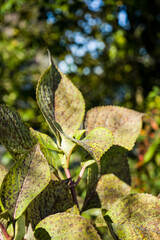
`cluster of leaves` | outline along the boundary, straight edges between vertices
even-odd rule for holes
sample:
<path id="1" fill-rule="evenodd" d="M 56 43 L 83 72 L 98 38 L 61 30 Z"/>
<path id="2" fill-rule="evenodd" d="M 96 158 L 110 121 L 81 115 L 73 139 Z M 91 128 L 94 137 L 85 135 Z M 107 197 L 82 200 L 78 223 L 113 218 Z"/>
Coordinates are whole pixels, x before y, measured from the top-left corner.
<path id="1" fill-rule="evenodd" d="M 50 137 L 26 126 L 15 109 L 4 105 L 0 105 L 0 140 L 15 161 L 13 167 L 8 171 L 0 164 L 0 181 L 1 186 L 0 193 L 0 201 L 1 211 L 0 215 L 1 239 L 7 240 L 12 239 L 16 240 L 21 239 L 36 239 L 40 240 L 55 239 L 101 239 L 95 228 L 102 225 L 109 230 L 114 239 L 134 240 L 141 239 L 159 239 L 160 231 L 159 220 L 160 222 L 160 202 L 158 198 L 148 194 L 131 193 L 131 182 L 129 168 L 126 156 L 126 151 L 132 149 L 141 130 L 143 114 L 138 112 L 120 107 L 110 106 L 96 107 L 87 112 L 85 120 L 85 130 L 78 130 L 82 123 L 85 111 L 85 104 L 81 93 L 66 76 L 61 73 L 50 58 L 50 65 L 45 71 L 38 82 L 36 95 L 38 104 L 43 115 L 56 139 L 56 142 Z M 81 148 L 81 170 L 79 175 L 77 181 L 73 181 L 70 171 L 70 157 Z M 88 167 L 86 196 L 80 210 L 75 189 L 87 167 Z M 89 209 L 97 208 L 103 210 L 97 217 L 94 223 L 83 217 L 83 213 Z M 61 170 L 58 166 L 58 162 L 66 174 L 67 179 L 64 179 Z M 86 130 L 86 136 L 82 139 L 82 135 Z"/>

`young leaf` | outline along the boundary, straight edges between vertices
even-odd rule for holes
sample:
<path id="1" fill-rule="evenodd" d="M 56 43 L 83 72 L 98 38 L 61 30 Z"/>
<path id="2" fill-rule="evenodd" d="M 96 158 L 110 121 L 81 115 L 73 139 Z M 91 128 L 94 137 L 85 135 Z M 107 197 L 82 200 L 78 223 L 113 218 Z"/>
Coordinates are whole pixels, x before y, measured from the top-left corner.
<path id="1" fill-rule="evenodd" d="M 136 194 L 131 194 L 121 199 L 114 203 L 112 207 L 107 213 L 104 217 L 107 222 L 108 215 L 112 221 L 112 226 L 115 233 L 120 239 L 125 240 L 136 240 L 138 239 L 159 240 L 160 232 L 160 200 L 156 197 L 149 194 L 138 193 Z"/>
<path id="2" fill-rule="evenodd" d="M 4 145 L 7 150 L 12 156 L 14 160 L 16 160 L 20 159 L 23 154 L 24 154 L 36 144 L 36 143 L 35 139 L 31 137 L 29 130 L 29 129 L 22 121 L 18 112 L 13 108 L 8 106 L 2 105 L 0 105 L 0 142 Z"/>
<path id="3" fill-rule="evenodd" d="M 74 239 L 80 240 L 78 239 L 84 240 L 88 239 L 99 240 L 101 239 L 94 228 L 87 219 L 77 215 L 66 213 L 57 213 L 57 214 L 49 216 L 40 222 L 36 227 L 35 236 L 39 235 L 38 234 L 39 229 L 40 229 L 44 228 L 49 234 L 52 240 L 53 239 L 59 239 L 76 240 Z M 38 240 L 42 240 L 43 239 L 39 236 Z"/>
<path id="4" fill-rule="evenodd" d="M 16 222 L 15 225 L 15 233 L 14 240 L 22 240 L 25 234 L 25 216 L 23 213 Z"/>
<path id="5" fill-rule="evenodd" d="M 70 209 L 74 206 L 74 203 L 68 185 L 68 180 L 60 181 L 55 181 L 51 180 L 48 186 L 31 202 L 26 211 L 27 226 L 30 222 L 34 230 L 34 227 L 43 219 L 50 215 L 60 212 L 64 212 Z"/>
<path id="6" fill-rule="evenodd" d="M 114 106 L 101 106 L 103 107 L 98 107 L 94 108 L 89 111 L 88 111 L 85 123 L 86 129 L 88 134 L 92 129 L 93 129 L 97 127 L 104 127 L 108 129 L 113 133 L 114 137 L 114 145 L 118 145 L 130 150 L 132 149 L 137 138 L 140 133 L 142 126 L 142 116 L 145 114 L 128 109 L 120 107 Z"/>
<path id="7" fill-rule="evenodd" d="M 50 172 L 48 164 L 44 156 L 40 150 L 40 146 L 38 144 L 19 160 L 16 163 L 13 167 L 8 173 L 5 177 L 3 181 L 0 193 L 0 197 L 3 205 L 3 208 L 8 210 L 12 216 L 16 219 L 20 217 L 27 207 L 32 200 L 47 186 L 50 180 Z"/>
<path id="8" fill-rule="evenodd" d="M 1 185 L 5 176 L 7 173 L 8 172 L 6 168 L 1 164 L 0 165 L 0 188 L 1 186 Z"/>
<path id="9" fill-rule="evenodd" d="M 58 137 L 57 127 L 56 129 L 55 121 L 59 123 L 62 127 L 64 132 L 67 134 L 72 135 L 80 126 L 84 116 L 85 106 L 84 100 L 82 95 L 80 92 L 66 76 L 62 74 L 54 64 L 50 56 L 50 65 L 47 69 L 42 75 L 38 83 L 37 88 L 37 101 L 42 113 L 47 121 L 53 132 Z"/>
<path id="10" fill-rule="evenodd" d="M 128 161 L 126 155 L 126 149 L 116 145 L 117 146 L 112 146 L 102 157 L 100 161 L 101 163 L 101 173 L 102 175 L 110 173 L 112 173 L 118 177 L 120 179 L 130 185 L 131 185 L 131 179 L 129 166 Z"/>

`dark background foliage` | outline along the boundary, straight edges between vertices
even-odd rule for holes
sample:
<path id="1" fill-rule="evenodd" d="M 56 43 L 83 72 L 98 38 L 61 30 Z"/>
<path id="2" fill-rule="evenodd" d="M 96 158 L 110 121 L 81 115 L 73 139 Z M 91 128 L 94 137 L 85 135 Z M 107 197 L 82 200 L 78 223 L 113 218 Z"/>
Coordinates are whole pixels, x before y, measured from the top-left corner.
<path id="1" fill-rule="evenodd" d="M 66 74 L 82 92 L 86 102 L 86 110 L 98 105 L 105 105 L 112 104 L 132 108 L 139 111 L 149 113 L 149 117 L 145 119 L 144 129 L 141 134 L 137 147 L 129 155 L 134 187 L 138 187 L 140 191 L 146 191 L 157 195 L 160 187 L 160 157 L 158 140 L 160 135 L 159 129 L 160 123 L 160 75 L 159 71 L 160 67 L 160 2 L 157 0 L 147 1 L 129 0 L 125 1 L 107 0 L 55 0 L 45 1 L 39 0 L 35 1 L 31 0 L 2 0 L 0 4 L 0 103 L 8 104 L 17 108 L 21 115 L 22 119 L 35 129 L 45 132 L 49 131 L 38 108 L 35 97 L 35 93 L 36 85 L 40 75 L 48 64 L 47 49 L 49 49 L 52 55 L 54 60 L 62 72 Z M 2 148 L 3 157 L 1 157 L 2 163 L 7 164 L 8 157 Z"/>

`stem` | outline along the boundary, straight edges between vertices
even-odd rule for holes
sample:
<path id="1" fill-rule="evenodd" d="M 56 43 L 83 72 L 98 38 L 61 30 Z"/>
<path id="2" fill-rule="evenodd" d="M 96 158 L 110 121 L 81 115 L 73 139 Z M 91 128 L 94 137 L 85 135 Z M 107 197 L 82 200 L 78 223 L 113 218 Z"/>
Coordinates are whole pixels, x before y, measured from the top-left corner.
<path id="1" fill-rule="evenodd" d="M 71 179 L 69 185 L 71 191 L 72 197 L 77 206 L 78 210 L 79 208 L 79 206 L 76 193 L 75 189 L 75 185 L 74 181 L 71 180 L 73 179 Z M 64 169 L 67 177 L 68 178 L 72 178 L 70 172 L 68 168 L 66 168 Z"/>
<path id="2" fill-rule="evenodd" d="M 7 240 L 12 240 L 12 238 L 7 232 L 2 223 L 0 223 L 0 227 L 1 231 L 6 239 Z"/>
<path id="3" fill-rule="evenodd" d="M 77 181 L 75 182 L 75 186 L 77 186 L 81 179 L 83 175 L 86 168 L 86 166 L 84 165 L 81 170 L 78 177 Z"/>

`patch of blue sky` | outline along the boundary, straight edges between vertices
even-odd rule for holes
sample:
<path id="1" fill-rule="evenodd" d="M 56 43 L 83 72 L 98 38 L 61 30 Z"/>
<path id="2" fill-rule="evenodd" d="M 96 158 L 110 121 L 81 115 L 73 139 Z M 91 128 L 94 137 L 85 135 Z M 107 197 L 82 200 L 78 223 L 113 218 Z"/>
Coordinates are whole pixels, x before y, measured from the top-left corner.
<path id="1" fill-rule="evenodd" d="M 101 10 L 101 6 L 102 7 L 104 3 L 103 4 L 103 0 L 84 0 L 84 1 L 88 7 L 88 9 L 94 12 L 97 12 Z"/>
<path id="2" fill-rule="evenodd" d="M 118 22 L 119 26 L 120 26 L 126 30 L 129 30 L 130 28 L 130 23 L 128 17 L 128 15 L 125 9 L 121 9 L 118 14 Z"/>
<path id="3" fill-rule="evenodd" d="M 54 15 L 51 11 L 48 11 L 47 14 L 47 23 L 51 23 L 52 24 L 56 22 L 57 21 L 55 16 Z"/>
<path id="4" fill-rule="evenodd" d="M 111 25 L 107 23 L 104 23 L 100 25 L 100 31 L 105 34 L 106 33 L 111 33 L 113 29 L 112 25 Z"/>

